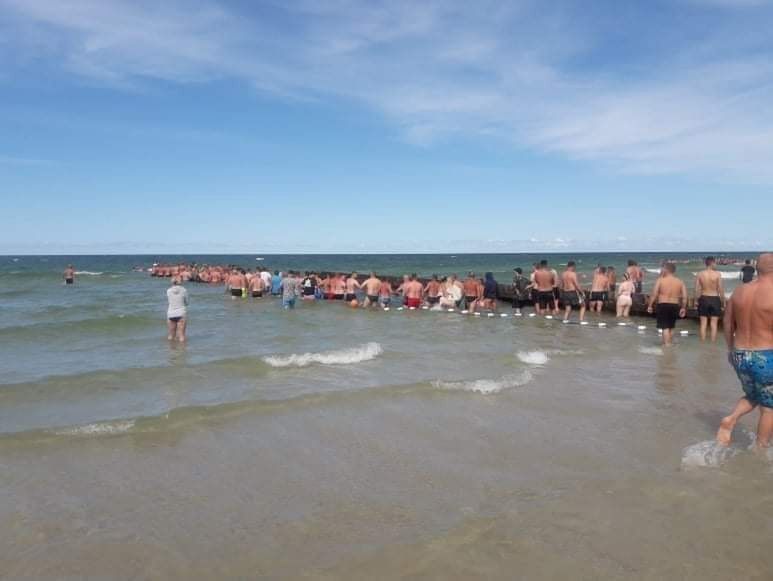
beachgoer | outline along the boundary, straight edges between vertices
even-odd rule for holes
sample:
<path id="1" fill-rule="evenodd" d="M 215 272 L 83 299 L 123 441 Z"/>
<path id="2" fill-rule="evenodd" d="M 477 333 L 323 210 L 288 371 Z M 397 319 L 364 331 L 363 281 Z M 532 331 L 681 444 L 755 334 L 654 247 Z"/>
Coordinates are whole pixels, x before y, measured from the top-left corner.
<path id="1" fill-rule="evenodd" d="M 481 307 L 496 312 L 497 308 L 497 303 L 498 285 L 491 272 L 486 272 L 484 276 L 484 280 L 482 292 Z"/>
<path id="2" fill-rule="evenodd" d="M 687 300 L 688 295 L 685 285 L 679 278 L 675 276 L 676 268 L 673 263 L 667 263 L 663 266 L 661 275 L 656 282 L 651 295 L 647 309 L 649 313 L 656 313 L 658 329 L 662 330 L 662 341 L 664 346 L 671 346 L 673 342 L 673 332 L 678 318 L 684 318 L 686 314 Z M 655 310 L 655 303 L 657 303 L 657 310 Z"/>
<path id="3" fill-rule="evenodd" d="M 391 295 L 395 292 L 390 282 L 386 280 L 382 280 L 379 287 L 378 292 L 378 296 L 379 304 L 384 308 L 388 307 L 391 303 Z"/>
<path id="4" fill-rule="evenodd" d="M 429 306 L 434 306 L 440 303 L 441 291 L 441 284 L 437 274 L 434 274 L 431 279 L 424 288 L 424 293 L 426 297 L 426 301 Z"/>
<path id="5" fill-rule="evenodd" d="M 171 341 L 177 338 L 178 342 L 186 342 L 187 312 L 189 301 L 187 290 L 182 286 L 180 278 L 174 277 L 172 280 L 172 285 L 166 292 L 168 301 L 167 318 L 167 322 L 168 334 L 167 339 Z"/>
<path id="6" fill-rule="evenodd" d="M 592 312 L 601 313 L 604 305 L 608 298 L 609 286 L 610 285 L 606 267 L 602 266 L 599 266 L 594 273 L 591 290 L 590 299 L 590 308 Z"/>
<path id="7" fill-rule="evenodd" d="M 282 303 L 283 308 L 287 310 L 295 308 L 296 300 L 300 293 L 300 282 L 296 276 L 296 272 L 291 270 L 287 272 L 287 276 L 283 278 L 281 285 Z"/>
<path id="8" fill-rule="evenodd" d="M 551 310 L 551 305 L 554 305 L 555 301 L 553 290 L 556 285 L 554 275 L 548 268 L 548 264 L 546 260 L 542 260 L 539 264 L 537 269 L 534 273 L 534 286 L 536 289 L 535 309 L 537 314 L 541 315 Z"/>
<path id="9" fill-rule="evenodd" d="M 247 285 L 246 277 L 237 269 L 233 269 L 227 280 L 227 289 L 233 299 L 242 297 L 246 291 Z"/>
<path id="10" fill-rule="evenodd" d="M 617 275 L 616 270 L 614 266 L 607 266 L 607 276 L 609 280 L 609 298 L 614 299 L 616 290 L 617 282 Z"/>
<path id="11" fill-rule="evenodd" d="M 417 308 L 421 306 L 421 300 L 423 289 L 422 284 L 417 279 L 417 274 L 412 274 L 409 278 L 409 282 L 405 284 L 403 289 L 404 305 L 409 308 Z"/>
<path id="12" fill-rule="evenodd" d="M 362 307 L 377 307 L 379 304 L 379 297 L 382 281 L 377 277 L 375 272 L 371 272 L 369 278 L 365 280 L 361 287 L 365 289 L 366 297 Z"/>
<path id="13" fill-rule="evenodd" d="M 730 415 L 722 419 L 717 435 L 717 442 L 726 445 L 730 443 L 733 430 L 739 418 L 760 406 L 760 415 L 755 443 L 759 449 L 768 448 L 773 430 L 773 252 L 760 255 L 757 264 L 758 280 L 736 288 L 727 305 L 723 323 L 728 352 L 728 358 L 739 378 L 745 395 L 739 401 Z"/>
<path id="14" fill-rule="evenodd" d="M 272 276 L 271 281 L 271 285 L 270 287 L 272 296 L 276 297 L 282 295 L 282 277 L 279 271 L 275 270 Z"/>
<path id="15" fill-rule="evenodd" d="M 573 308 L 579 308 L 579 320 L 581 323 L 584 319 L 586 309 L 585 298 L 576 273 L 576 261 L 568 261 L 566 270 L 562 275 L 562 287 L 561 302 L 563 303 L 565 311 L 564 316 L 564 320 L 568 321 Z"/>
<path id="16" fill-rule="evenodd" d="M 626 271 L 629 276 L 631 281 L 634 285 L 636 295 L 642 293 L 642 286 L 644 274 L 642 270 L 636 261 L 632 260 L 628 260 L 628 265 Z"/>
<path id="17" fill-rule="evenodd" d="M 710 256 L 705 259 L 706 269 L 697 275 L 695 286 L 695 301 L 697 306 L 700 322 L 700 337 L 703 342 L 707 335 L 707 329 L 710 324 L 712 342 L 717 341 L 719 319 L 724 308 L 725 299 L 721 273 L 715 269 L 716 262 L 715 258 Z"/>
<path id="18" fill-rule="evenodd" d="M 345 301 L 349 303 L 353 301 L 357 300 L 356 291 L 361 289 L 361 284 L 357 281 L 357 272 L 352 272 L 350 276 L 347 278 L 345 283 L 346 287 Z"/>
<path id="19" fill-rule="evenodd" d="M 514 268 L 513 283 L 513 291 L 512 307 L 516 314 L 521 314 L 522 309 L 528 300 L 529 296 L 530 282 L 528 278 L 523 275 L 523 270 L 519 267 Z"/>
<path id="20" fill-rule="evenodd" d="M 623 276 L 623 281 L 617 290 L 616 307 L 616 316 L 619 318 L 627 318 L 630 316 L 630 312 L 633 302 L 632 297 L 635 291 L 635 286 L 627 271 Z"/>
<path id="21" fill-rule="evenodd" d="M 739 277 L 744 284 L 752 282 L 754 280 L 755 268 L 751 263 L 751 260 L 747 259 L 741 269 Z"/>
<path id="22" fill-rule="evenodd" d="M 266 287 L 263 278 L 258 274 L 254 275 L 248 283 L 248 288 L 252 297 L 255 298 L 262 298 Z"/>
<path id="23" fill-rule="evenodd" d="M 70 285 L 74 284 L 75 278 L 75 270 L 72 264 L 69 264 L 65 269 L 63 273 L 64 281 L 65 285 Z"/>
<path id="24" fill-rule="evenodd" d="M 465 308 L 472 312 L 475 312 L 476 303 L 480 296 L 480 283 L 473 272 L 469 272 L 467 276 L 462 283 L 463 292 L 465 300 Z"/>

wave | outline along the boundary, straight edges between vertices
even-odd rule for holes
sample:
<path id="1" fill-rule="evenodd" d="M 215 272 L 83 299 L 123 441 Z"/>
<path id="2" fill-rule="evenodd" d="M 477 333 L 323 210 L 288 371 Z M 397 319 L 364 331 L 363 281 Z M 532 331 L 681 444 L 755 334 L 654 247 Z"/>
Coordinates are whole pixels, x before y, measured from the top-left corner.
<path id="1" fill-rule="evenodd" d="M 659 274 L 661 273 L 661 269 L 645 268 L 644 270 L 647 272 L 655 274 Z"/>
<path id="2" fill-rule="evenodd" d="M 100 436 L 124 434 L 132 430 L 136 424 L 136 420 L 119 420 L 113 421 L 98 422 L 79 426 L 75 426 L 51 431 L 54 436 Z"/>
<path id="3" fill-rule="evenodd" d="M 163 314 L 158 316 L 142 315 L 130 315 L 117 314 L 106 316 L 69 321 L 53 322 L 39 322 L 23 325 L 14 325 L 0 328 L 0 337 L 8 336 L 17 339 L 33 338 L 38 340 L 41 334 L 56 335 L 65 338 L 84 333 L 116 333 L 147 328 L 160 325 L 163 320 Z"/>
<path id="4" fill-rule="evenodd" d="M 544 365 L 549 361 L 549 357 L 547 353 L 542 351 L 519 351 L 517 354 L 518 359 L 522 362 L 531 365 L 539 366 Z"/>
<path id="5" fill-rule="evenodd" d="M 83 270 L 85 271 L 75 271 L 75 274 L 78 275 L 95 276 L 99 276 L 104 274 L 104 272 L 98 272 Z"/>
<path id="6" fill-rule="evenodd" d="M 294 354 L 286 356 L 270 356 L 262 358 L 264 362 L 273 367 L 304 367 L 315 363 L 325 365 L 345 365 L 358 363 L 374 359 L 383 353 L 381 345 L 375 342 L 370 342 L 359 347 L 316 353 Z"/>
<path id="7" fill-rule="evenodd" d="M 732 446 L 723 446 L 712 440 L 698 443 L 684 448 L 682 452 L 681 465 L 683 469 L 698 468 L 714 468 L 719 467 L 741 452 L 739 448 Z"/>
<path id="8" fill-rule="evenodd" d="M 488 379 L 484 379 L 465 381 L 450 382 L 437 380 L 432 382 L 433 387 L 445 390 L 474 392 L 485 395 L 489 395 L 499 393 L 504 390 L 525 385 L 531 381 L 533 377 L 529 370 L 525 369 L 520 374 L 514 375 L 508 375 L 496 380 Z"/>

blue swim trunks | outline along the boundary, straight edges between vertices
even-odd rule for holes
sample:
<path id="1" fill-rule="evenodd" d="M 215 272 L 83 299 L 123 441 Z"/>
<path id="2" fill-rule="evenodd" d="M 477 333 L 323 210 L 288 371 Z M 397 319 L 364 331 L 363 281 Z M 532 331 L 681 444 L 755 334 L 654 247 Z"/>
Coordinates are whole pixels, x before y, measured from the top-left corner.
<path id="1" fill-rule="evenodd" d="M 773 350 L 753 351 L 737 350 L 730 354 L 732 362 L 742 386 L 747 399 L 753 403 L 769 408 L 773 408 Z"/>

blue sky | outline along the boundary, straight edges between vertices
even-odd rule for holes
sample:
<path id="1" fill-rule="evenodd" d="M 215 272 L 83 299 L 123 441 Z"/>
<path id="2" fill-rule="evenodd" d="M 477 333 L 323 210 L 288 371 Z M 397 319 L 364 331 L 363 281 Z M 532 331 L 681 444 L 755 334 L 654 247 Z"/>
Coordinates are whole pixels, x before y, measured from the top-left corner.
<path id="1" fill-rule="evenodd" d="M 0 212 L 7 218 L 0 234 L 0 253 L 490 251 L 771 249 L 773 236 L 773 2 L 761 0 L 685 0 L 637 2 L 410 2 L 166 0 L 162 3 L 139 0 L 0 0 Z"/>

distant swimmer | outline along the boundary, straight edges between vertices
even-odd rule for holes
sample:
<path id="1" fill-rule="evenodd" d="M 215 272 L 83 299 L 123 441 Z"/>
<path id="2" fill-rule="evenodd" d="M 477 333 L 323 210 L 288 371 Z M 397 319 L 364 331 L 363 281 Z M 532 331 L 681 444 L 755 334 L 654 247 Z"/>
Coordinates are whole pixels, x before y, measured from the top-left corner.
<path id="1" fill-rule="evenodd" d="M 687 291 L 684 283 L 675 276 L 676 268 L 673 263 L 665 263 L 661 275 L 656 282 L 651 295 L 647 309 L 649 313 L 656 312 L 657 328 L 662 330 L 662 341 L 664 346 L 671 346 L 673 342 L 673 332 L 678 318 L 686 317 L 687 297 Z M 654 308 L 657 302 L 657 309 Z"/>
<path id="2" fill-rule="evenodd" d="M 696 278 L 695 289 L 695 299 L 700 320 L 700 337 L 702 341 L 706 339 L 708 326 L 710 322 L 712 343 L 717 340 L 719 319 L 724 308 L 725 298 L 721 274 L 715 269 L 716 259 L 710 256 L 705 259 L 706 269 L 699 273 Z"/>
<path id="3" fill-rule="evenodd" d="M 248 289 L 250 293 L 253 298 L 262 298 L 265 291 L 266 287 L 264 280 L 260 275 L 256 273 L 250 280 L 248 284 Z"/>
<path id="4" fill-rule="evenodd" d="M 245 275 L 241 273 L 238 269 L 233 269 L 226 282 L 232 299 L 243 297 L 247 287 L 247 281 Z"/>
<path id="5" fill-rule="evenodd" d="M 172 278 L 172 286 L 166 292 L 168 301 L 167 318 L 168 335 L 167 339 L 172 342 L 176 337 L 179 342 L 186 342 L 187 312 L 189 301 L 187 290 L 181 284 L 181 280 L 177 277 Z"/>
<path id="6" fill-rule="evenodd" d="M 300 282 L 296 275 L 295 271 L 290 270 L 283 279 L 281 284 L 282 300 L 282 306 L 285 310 L 294 309 L 295 307 L 297 297 L 300 295 Z"/>
<path id="7" fill-rule="evenodd" d="M 635 291 L 635 286 L 627 271 L 623 276 L 623 281 L 618 287 L 616 295 L 616 316 L 619 318 L 629 318 L 631 309 L 633 302 L 633 295 Z"/>
<path id="8" fill-rule="evenodd" d="M 759 257 L 757 264 L 758 279 L 737 288 L 728 302 L 723 324 L 728 351 L 728 360 L 735 370 L 741 383 L 745 396 L 741 398 L 730 415 L 722 419 L 717 436 L 718 443 L 728 445 L 731 441 L 733 430 L 739 418 L 760 406 L 760 417 L 757 430 L 756 445 L 759 449 L 768 448 L 773 431 L 773 253 L 765 253 Z"/>
<path id="9" fill-rule="evenodd" d="M 364 308 L 371 307 L 379 307 L 379 297 L 382 281 L 377 277 L 375 272 L 371 272 L 369 278 L 363 282 L 362 287 L 365 291 L 366 298 L 362 305 Z M 391 292 L 391 285 L 390 290 Z"/>
<path id="10" fill-rule="evenodd" d="M 425 295 L 427 304 L 431 307 L 439 304 L 441 296 L 441 284 L 438 275 L 434 274 L 431 279 L 424 288 L 424 295 Z"/>
<path id="11" fill-rule="evenodd" d="M 556 284 L 555 278 L 551 270 L 549 270 L 547 261 L 544 260 L 539 263 L 538 269 L 534 272 L 534 284 L 536 289 L 535 304 L 535 309 L 538 315 L 548 313 L 553 309 L 555 300 L 554 291 Z"/>
<path id="12" fill-rule="evenodd" d="M 751 260 L 747 259 L 741 269 L 739 277 L 744 284 L 752 282 L 754 279 L 755 271 L 755 267 L 751 264 Z"/>
<path id="13" fill-rule="evenodd" d="M 580 322 L 584 321 L 585 312 L 586 310 L 585 297 L 577 277 L 575 261 L 568 261 L 566 271 L 561 275 L 562 285 L 561 301 L 565 307 L 564 320 L 569 320 L 573 308 L 579 308 L 579 318 Z"/>
<path id="14" fill-rule="evenodd" d="M 65 284 L 70 285 L 74 284 L 75 278 L 75 271 L 74 267 L 70 263 L 65 269 L 63 275 Z"/>
<path id="15" fill-rule="evenodd" d="M 521 267 L 514 268 L 513 283 L 513 291 L 512 307 L 516 314 L 521 314 L 522 309 L 529 300 L 530 282 L 529 278 L 524 275 Z"/>
<path id="16" fill-rule="evenodd" d="M 466 308 L 472 312 L 475 311 L 477 301 L 480 297 L 480 282 L 476 277 L 474 272 L 469 272 L 466 278 L 462 282 L 463 291 L 465 299 Z"/>
<path id="17" fill-rule="evenodd" d="M 608 298 L 610 285 L 607 269 L 605 266 L 599 266 L 594 273 L 591 290 L 590 299 L 590 308 L 592 312 L 601 313 L 604 305 Z"/>
<path id="18" fill-rule="evenodd" d="M 358 281 L 356 272 L 352 272 L 350 276 L 346 279 L 345 286 L 346 284 L 345 302 L 357 301 L 357 297 L 356 292 L 362 288 L 362 285 Z"/>
<path id="19" fill-rule="evenodd" d="M 408 283 L 404 285 L 403 289 L 404 299 L 404 305 L 409 308 L 417 308 L 421 306 L 421 300 L 423 289 L 421 282 L 417 281 L 417 274 L 412 274 L 409 279 Z"/>

